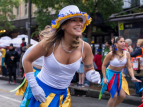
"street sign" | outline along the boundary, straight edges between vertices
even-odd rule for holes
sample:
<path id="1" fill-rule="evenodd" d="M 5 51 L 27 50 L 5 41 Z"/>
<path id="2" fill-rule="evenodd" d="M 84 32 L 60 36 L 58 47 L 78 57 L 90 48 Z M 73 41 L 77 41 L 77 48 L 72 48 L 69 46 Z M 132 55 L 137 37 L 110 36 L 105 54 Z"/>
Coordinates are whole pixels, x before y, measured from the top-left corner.
<path id="1" fill-rule="evenodd" d="M 124 30 L 124 23 L 119 23 L 119 30 Z"/>

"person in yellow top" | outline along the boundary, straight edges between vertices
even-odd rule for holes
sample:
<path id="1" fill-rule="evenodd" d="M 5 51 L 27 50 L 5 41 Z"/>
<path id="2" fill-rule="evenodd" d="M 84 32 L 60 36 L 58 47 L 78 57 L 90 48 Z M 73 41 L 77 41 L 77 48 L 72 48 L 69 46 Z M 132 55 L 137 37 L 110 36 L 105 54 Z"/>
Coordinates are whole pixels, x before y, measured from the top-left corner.
<path id="1" fill-rule="evenodd" d="M 6 72 L 5 63 L 4 64 L 5 60 L 6 49 L 2 48 L 0 51 L 2 54 L 2 64 L 1 62 L 2 70 L 2 76 L 6 76 Z"/>

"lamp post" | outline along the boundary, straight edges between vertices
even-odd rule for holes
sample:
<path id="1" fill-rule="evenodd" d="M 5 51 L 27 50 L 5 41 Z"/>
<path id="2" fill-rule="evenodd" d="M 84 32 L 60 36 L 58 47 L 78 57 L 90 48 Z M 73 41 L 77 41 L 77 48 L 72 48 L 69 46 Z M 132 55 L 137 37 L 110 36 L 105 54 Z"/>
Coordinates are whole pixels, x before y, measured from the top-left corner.
<path id="1" fill-rule="evenodd" d="M 31 32 L 31 0 L 29 0 L 29 4 L 28 15 L 28 44 L 30 44 Z"/>

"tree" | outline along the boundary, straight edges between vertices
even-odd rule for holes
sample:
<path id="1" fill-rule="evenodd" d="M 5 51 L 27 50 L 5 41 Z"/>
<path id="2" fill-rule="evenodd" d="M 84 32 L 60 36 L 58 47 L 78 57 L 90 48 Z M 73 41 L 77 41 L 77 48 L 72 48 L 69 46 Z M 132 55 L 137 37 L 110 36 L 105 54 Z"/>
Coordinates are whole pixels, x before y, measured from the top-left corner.
<path id="1" fill-rule="evenodd" d="M 91 37 L 90 37 L 92 30 L 92 26 L 96 18 L 96 14 L 97 12 L 101 14 L 104 19 L 104 22 L 109 25 L 113 27 L 113 29 L 116 25 L 117 27 L 117 23 L 109 23 L 108 20 L 109 16 L 114 13 L 117 13 L 122 11 L 123 1 L 121 0 L 51 0 L 32 0 L 32 3 L 36 4 L 37 8 L 38 6 L 38 11 L 36 13 L 37 17 L 36 18 L 36 22 L 38 23 L 39 27 L 39 29 L 44 29 L 44 27 L 48 24 L 50 24 L 51 20 L 55 19 L 60 9 L 68 5 L 77 5 L 81 11 L 87 12 L 92 18 L 92 23 L 89 25 L 88 30 L 88 39 L 90 40 Z M 50 9 L 56 10 L 55 11 L 56 14 L 51 16 Z"/>
<path id="2" fill-rule="evenodd" d="M 21 0 L 0 0 L 0 30 L 6 29 L 7 30 L 12 30 L 16 27 L 12 25 L 11 21 L 8 20 L 13 20 L 15 17 L 14 13 L 13 15 L 13 10 L 11 10 L 15 7 L 19 6 L 19 1 Z"/>

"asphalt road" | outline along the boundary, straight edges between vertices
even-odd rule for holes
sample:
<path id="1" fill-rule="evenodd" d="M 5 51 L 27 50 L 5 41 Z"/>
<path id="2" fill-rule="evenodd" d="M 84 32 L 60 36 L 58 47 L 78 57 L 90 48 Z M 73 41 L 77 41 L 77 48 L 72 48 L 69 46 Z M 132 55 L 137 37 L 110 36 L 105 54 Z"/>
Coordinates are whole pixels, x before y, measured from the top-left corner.
<path id="1" fill-rule="evenodd" d="M 0 107 L 19 107 L 19 106 L 21 102 L 22 96 L 15 96 L 15 92 L 12 93 L 10 92 L 9 91 L 15 88 L 20 84 L 16 83 L 18 84 L 8 84 L 8 82 L 6 81 L 0 80 Z M 83 97 L 72 96 L 71 98 L 72 104 L 71 102 L 72 106 L 70 107 L 107 107 L 107 100 L 99 100 L 95 98 Z M 123 103 L 118 106 L 116 107 L 138 107 L 136 106 L 127 104 L 123 104 Z"/>

